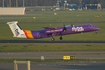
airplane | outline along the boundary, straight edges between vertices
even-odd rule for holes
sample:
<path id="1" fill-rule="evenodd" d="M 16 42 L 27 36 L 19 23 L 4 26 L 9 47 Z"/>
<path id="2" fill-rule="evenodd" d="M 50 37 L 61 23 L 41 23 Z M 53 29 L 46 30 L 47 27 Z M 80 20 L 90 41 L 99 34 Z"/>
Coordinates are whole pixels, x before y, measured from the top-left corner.
<path id="1" fill-rule="evenodd" d="M 9 26 L 14 36 L 12 37 L 23 38 L 34 39 L 38 39 L 43 38 L 52 37 L 51 40 L 54 41 L 55 40 L 54 36 L 59 36 L 61 37 L 58 39 L 62 40 L 64 38 L 61 36 L 66 35 L 79 33 L 82 33 L 87 32 L 96 31 L 100 30 L 100 28 L 95 26 L 91 24 L 76 26 L 69 26 L 71 25 L 65 26 L 64 24 L 64 27 L 55 27 L 57 28 L 44 27 L 44 30 L 35 31 L 27 30 L 23 30 L 19 27 L 18 22 L 19 21 L 13 21 L 11 22 L 7 22 L 7 23 Z"/>

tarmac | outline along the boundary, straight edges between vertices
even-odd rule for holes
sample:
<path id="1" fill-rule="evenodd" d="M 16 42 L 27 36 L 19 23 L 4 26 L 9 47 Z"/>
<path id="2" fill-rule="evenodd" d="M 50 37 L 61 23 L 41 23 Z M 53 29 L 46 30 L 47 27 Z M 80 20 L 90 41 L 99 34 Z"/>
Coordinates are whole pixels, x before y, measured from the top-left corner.
<path id="1" fill-rule="evenodd" d="M 105 51 L 39 51 L 37 52 L 0 52 L 0 58 L 6 58 L 4 59 L 9 58 L 9 59 L 12 58 L 18 58 L 31 59 L 40 59 L 42 55 L 43 56 L 44 56 L 45 59 L 63 59 L 63 56 L 76 56 L 76 59 L 105 59 Z"/>
<path id="2" fill-rule="evenodd" d="M 36 63 L 31 63 L 30 68 L 32 70 L 105 70 L 105 62 L 90 62 L 88 63 L 84 62 L 86 63 L 82 62 L 75 62 L 77 63 L 73 62 L 69 62 L 67 63 L 61 62 L 57 63 L 59 62 L 53 63 L 40 63 L 34 62 Z M 0 63 L 0 70 L 14 70 L 14 63 Z M 27 70 L 27 65 L 25 64 L 18 64 L 18 70 Z"/>

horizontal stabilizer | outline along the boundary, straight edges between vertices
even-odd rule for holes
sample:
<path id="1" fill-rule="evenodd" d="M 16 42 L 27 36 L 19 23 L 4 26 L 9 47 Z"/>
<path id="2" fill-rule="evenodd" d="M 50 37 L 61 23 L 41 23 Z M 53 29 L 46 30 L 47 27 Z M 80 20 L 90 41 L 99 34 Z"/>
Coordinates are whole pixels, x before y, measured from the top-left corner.
<path id="1" fill-rule="evenodd" d="M 19 22 L 17 21 L 13 21 L 11 22 L 7 22 L 7 24 L 17 24 Z"/>

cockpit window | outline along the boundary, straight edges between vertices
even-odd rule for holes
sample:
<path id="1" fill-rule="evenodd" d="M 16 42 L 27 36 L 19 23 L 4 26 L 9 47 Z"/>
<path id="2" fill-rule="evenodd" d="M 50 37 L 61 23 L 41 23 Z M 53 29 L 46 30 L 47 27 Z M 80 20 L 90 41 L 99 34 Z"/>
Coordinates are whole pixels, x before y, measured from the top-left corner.
<path id="1" fill-rule="evenodd" d="M 93 25 L 89 25 L 89 27 L 93 27 Z"/>

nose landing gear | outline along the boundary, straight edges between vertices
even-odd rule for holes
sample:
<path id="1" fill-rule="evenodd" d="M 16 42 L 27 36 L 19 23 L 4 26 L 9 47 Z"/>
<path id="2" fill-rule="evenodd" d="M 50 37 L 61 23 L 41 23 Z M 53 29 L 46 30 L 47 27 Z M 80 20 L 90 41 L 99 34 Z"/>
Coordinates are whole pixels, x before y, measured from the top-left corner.
<path id="1" fill-rule="evenodd" d="M 59 39 L 62 40 L 63 39 L 61 35 Z"/>

